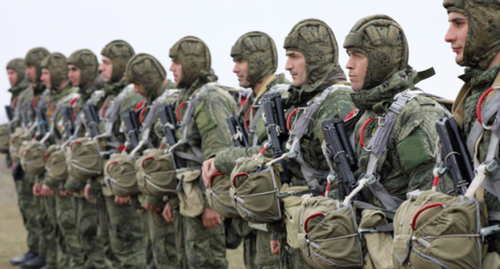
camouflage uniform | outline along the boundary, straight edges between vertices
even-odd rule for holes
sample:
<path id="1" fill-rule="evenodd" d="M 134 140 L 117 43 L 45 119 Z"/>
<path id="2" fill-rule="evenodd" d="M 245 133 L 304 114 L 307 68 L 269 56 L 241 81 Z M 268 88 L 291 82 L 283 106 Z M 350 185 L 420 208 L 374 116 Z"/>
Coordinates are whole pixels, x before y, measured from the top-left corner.
<path id="1" fill-rule="evenodd" d="M 284 74 L 274 75 L 277 67 L 277 52 L 273 39 L 266 34 L 261 32 L 249 32 L 240 37 L 232 48 L 231 55 L 234 59 L 240 58 L 246 60 L 248 65 L 247 74 L 247 81 L 251 83 L 251 87 L 253 91 L 256 83 L 263 83 L 258 93 L 252 92 L 240 111 L 239 115 L 249 127 L 261 101 L 265 95 L 269 93 L 269 89 L 276 84 L 290 83 L 284 79 Z M 279 268 L 279 256 L 273 255 L 270 249 L 271 233 L 265 231 L 252 229 L 247 222 L 240 218 L 234 218 L 231 225 L 235 226 L 239 236 L 243 237 L 244 251 L 244 260 L 246 268 Z M 267 139 L 267 135 L 264 125 L 263 117 L 259 117 L 256 121 L 256 130 L 250 130 L 248 139 L 252 146 L 247 148 L 232 147 L 221 150 L 217 155 L 214 162 L 215 167 L 226 174 L 230 174 L 235 165 L 234 160 L 243 157 L 249 157 L 260 152 L 262 143 Z M 245 119 L 246 113 L 250 118 Z M 258 142 L 254 144 L 254 139 Z"/>
<path id="2" fill-rule="evenodd" d="M 40 202 L 40 198 L 33 195 L 32 189 L 35 179 L 33 175 L 24 174 L 23 180 L 18 180 L 16 183 L 16 188 L 18 195 L 18 202 L 28 234 L 28 247 L 29 253 L 34 253 L 34 255 L 42 254 L 44 253 L 42 244 L 44 240 L 41 240 L 42 228 L 39 220 L 37 207 Z M 44 48 L 39 47 L 31 50 L 27 53 L 24 61 L 25 65 L 31 65 L 35 66 L 37 75 L 37 81 L 33 82 L 33 87 L 25 89 L 19 96 L 17 103 L 15 112 L 18 117 L 20 122 L 18 125 L 22 126 L 22 122 L 32 122 L 34 115 L 32 108 L 31 110 L 32 101 L 35 95 L 38 96 L 45 90 L 45 86 L 40 80 L 41 73 L 40 62 L 50 53 Z M 14 261 L 22 257 L 11 259 L 11 263 L 19 264 Z M 30 113 L 23 113 L 26 109 Z M 29 119 L 26 118 L 28 115 Z"/>
<path id="3" fill-rule="evenodd" d="M 496 65 L 488 68 L 490 63 L 500 50 L 500 40 L 498 37 L 500 33 L 500 23 L 498 19 L 500 15 L 500 6 L 498 2 L 494 1 L 464 1 L 446 0 L 442 3 L 448 12 L 458 12 L 466 16 L 468 21 L 468 30 L 466 42 L 464 48 L 462 61 L 458 63 L 461 66 L 466 66 L 465 73 L 459 77 L 461 78 L 469 89 L 465 96 L 458 96 L 453 108 L 454 115 L 457 119 L 457 123 L 463 117 L 462 127 L 467 139 L 477 118 L 476 107 L 481 95 L 489 88 L 490 88 L 500 72 L 500 65 Z M 492 133 L 490 129 L 485 131 L 476 148 L 477 152 L 471 153 L 471 157 L 476 158 L 479 163 L 482 163 L 486 158 L 487 153 Z M 489 211 L 500 211 L 500 205 L 499 198 L 486 190 L 484 197 Z M 490 251 L 500 252 L 500 237 L 498 233 L 490 237 Z M 493 123 L 496 113 L 489 119 L 483 119 L 484 123 L 489 126 Z M 499 222 L 493 222 L 489 225 L 497 224 Z M 466 98 L 459 101 L 459 97 Z"/>
<path id="4" fill-rule="evenodd" d="M 146 211 L 142 215 L 145 229 L 143 231 L 149 239 L 154 260 L 154 264 L 157 269 L 166 268 L 183 268 L 184 260 L 182 256 L 177 257 L 178 252 L 175 243 L 175 224 L 169 223 L 163 218 L 161 211 Z M 176 86 L 168 80 L 165 80 L 166 76 L 166 71 L 158 60 L 152 56 L 147 54 L 136 54 L 128 63 L 125 75 L 126 79 L 143 87 L 147 98 L 147 106 L 152 105 L 152 103 L 166 91 Z M 154 126 L 150 126 L 151 130 L 149 134 L 148 140 L 151 146 L 159 147 L 161 138 L 157 136 L 157 132 L 153 130 Z M 141 199 L 161 208 L 165 207 L 165 201 L 159 198 L 151 197 L 144 195 Z M 162 103 L 173 102 L 175 96 L 165 98 Z M 143 118 L 148 117 L 145 114 Z"/>
<path id="5" fill-rule="evenodd" d="M 221 149 L 232 146 L 231 140 L 226 121 L 226 116 L 237 114 L 236 105 L 232 97 L 225 91 L 213 84 L 209 84 L 205 90 L 198 95 L 198 100 L 192 114 L 191 122 L 188 126 L 184 125 L 182 129 L 186 129 L 190 144 L 183 144 L 178 148 L 183 152 L 194 155 L 193 146 L 201 149 L 203 161 L 212 158 Z M 184 216 L 183 226 L 183 235 L 188 264 L 189 268 L 227 268 L 228 264 L 225 255 L 225 236 L 224 225 L 220 225 L 210 228 L 203 226 L 201 215 L 197 217 L 190 217 Z M 210 53 L 205 43 L 196 37 L 189 36 L 181 39 L 170 49 L 169 56 L 174 60 L 178 60 L 182 66 L 182 77 L 177 85 L 182 91 L 176 104 L 176 108 L 199 92 L 200 88 L 209 81 L 208 74 L 211 64 Z M 204 191 L 199 184 L 193 184 L 194 192 L 201 192 L 204 198 L 204 208 L 209 207 Z M 187 161 L 187 167 L 200 166 L 201 164 L 191 161 Z M 180 141 L 183 137 L 180 127 L 176 137 Z M 181 110 L 181 116 L 185 113 Z"/>
<path id="6" fill-rule="evenodd" d="M 365 111 L 355 125 L 355 141 L 359 141 L 359 132 L 364 122 L 371 117 L 380 117 L 385 114 L 395 95 L 407 89 L 412 89 L 418 73 L 408 66 L 408 46 L 403 30 L 392 18 L 384 15 L 374 15 L 362 19 L 354 26 L 344 42 L 344 48 L 349 51 L 359 52 L 367 57 L 368 62 L 363 89 L 350 94 L 357 108 Z M 441 105 L 427 97 L 417 96 L 410 100 L 398 116 L 389 137 L 387 148 L 378 161 L 376 172 L 380 175 L 380 181 L 390 194 L 404 200 L 407 192 L 417 189 L 424 190 L 430 189 L 433 177 L 432 172 L 435 165 L 434 149 L 436 140 L 438 136 L 435 126 L 435 121 L 450 114 Z M 359 168 L 354 174 L 358 176 L 366 171 L 370 153 L 356 142 L 356 152 L 359 158 Z M 378 121 L 371 121 L 363 132 L 364 143 L 368 144 L 378 126 Z M 377 206 L 383 206 L 367 187 L 362 192 L 367 202 Z M 450 180 L 443 179 L 438 186 L 441 191 L 447 191 L 453 189 Z"/>
<path id="7" fill-rule="evenodd" d="M 62 114 L 57 112 L 57 107 L 66 105 L 77 95 L 72 95 L 75 91 L 71 84 L 67 78 L 67 61 L 65 56 L 59 53 L 53 53 L 46 57 L 41 63 L 41 67 L 50 71 L 50 79 L 53 89 L 47 90 L 51 92 L 47 95 L 48 101 L 44 104 L 47 108 L 47 121 L 48 126 L 54 126 L 54 133 L 50 136 L 53 141 L 57 142 L 61 136 L 60 129 L 60 123 L 62 118 Z M 45 204 L 45 215 L 46 225 L 44 231 L 47 239 L 47 256 L 46 263 L 48 268 L 58 268 L 58 266 L 67 266 L 70 259 L 62 259 L 59 265 L 57 259 L 57 252 L 64 250 L 65 246 L 56 244 L 59 242 L 64 242 L 63 238 L 57 223 L 57 217 L 55 201 L 55 196 L 60 196 L 57 184 L 53 184 L 46 172 L 43 178 L 43 184 L 49 187 L 55 191 L 53 196 L 42 197 Z M 61 89 L 57 89 L 63 84 L 65 84 Z"/>

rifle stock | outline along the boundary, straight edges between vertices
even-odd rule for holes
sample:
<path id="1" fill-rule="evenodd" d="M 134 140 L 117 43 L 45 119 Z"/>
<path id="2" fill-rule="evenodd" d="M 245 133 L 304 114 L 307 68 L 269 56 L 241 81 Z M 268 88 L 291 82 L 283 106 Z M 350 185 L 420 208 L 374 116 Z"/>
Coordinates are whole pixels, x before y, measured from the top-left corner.
<path id="1" fill-rule="evenodd" d="M 126 133 L 130 143 L 132 149 L 135 149 L 139 143 L 139 123 L 138 121 L 136 112 L 133 110 L 127 110 L 123 112 L 122 113 L 123 120 L 125 124 Z"/>
<path id="2" fill-rule="evenodd" d="M 88 127 L 89 128 L 90 136 L 93 138 L 99 135 L 98 125 L 99 123 L 99 119 L 97 115 L 96 109 L 94 104 L 87 103 L 82 106 L 83 113 L 86 121 L 87 128 Z"/>
<path id="3" fill-rule="evenodd" d="M 226 118 L 227 124 L 228 122 L 229 131 L 235 147 L 247 147 L 249 146 L 248 139 L 248 134 L 246 130 L 242 125 L 239 119 L 239 116 L 235 115 L 231 115 Z"/>
<path id="4" fill-rule="evenodd" d="M 175 134 L 177 130 L 177 122 L 176 118 L 174 114 L 174 109 L 172 104 L 166 104 L 158 108 L 160 118 L 162 125 L 162 129 L 165 135 L 166 143 L 170 146 L 174 146 L 177 142 L 177 138 L 176 140 Z M 177 169 L 185 167 L 186 163 L 184 159 L 176 156 L 174 151 L 173 158 L 174 162 Z M 174 149 L 175 152 L 178 149 Z"/>

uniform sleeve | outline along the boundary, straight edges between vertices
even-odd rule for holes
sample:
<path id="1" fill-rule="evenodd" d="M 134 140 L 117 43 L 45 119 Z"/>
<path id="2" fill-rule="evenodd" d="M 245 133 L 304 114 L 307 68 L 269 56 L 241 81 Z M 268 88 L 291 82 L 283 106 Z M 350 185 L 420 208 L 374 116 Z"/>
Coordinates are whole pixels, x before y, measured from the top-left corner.
<path id="1" fill-rule="evenodd" d="M 262 147 L 261 145 L 256 147 L 251 147 L 247 148 L 241 147 L 232 147 L 221 150 L 216 156 L 215 159 L 214 164 L 218 171 L 228 175 L 232 173 L 230 172 L 234 169 L 236 160 L 242 157 L 250 157 L 255 154 L 258 154 Z"/>
<path id="2" fill-rule="evenodd" d="M 71 176 L 69 176 L 65 183 L 64 187 L 65 189 L 74 193 L 78 192 L 84 189 L 86 182 L 81 180 L 79 180 Z"/>
<path id="3" fill-rule="evenodd" d="M 220 97 L 216 95 L 216 92 L 212 91 L 210 96 L 202 101 L 197 107 L 194 113 L 194 120 L 199 133 L 204 160 L 214 157 L 217 153 L 219 151 L 225 148 L 234 146 L 233 145 L 226 120 L 229 115 L 235 114 L 236 108 L 234 100 Z"/>

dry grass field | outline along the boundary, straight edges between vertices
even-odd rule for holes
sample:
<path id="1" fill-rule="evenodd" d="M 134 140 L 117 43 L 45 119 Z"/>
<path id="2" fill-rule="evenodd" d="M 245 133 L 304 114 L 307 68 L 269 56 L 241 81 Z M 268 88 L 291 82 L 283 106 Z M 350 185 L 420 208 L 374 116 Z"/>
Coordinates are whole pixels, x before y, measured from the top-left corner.
<path id="1" fill-rule="evenodd" d="M 27 252 L 26 239 L 27 233 L 24 227 L 23 221 L 17 205 L 17 198 L 13 179 L 5 164 L 5 155 L 0 154 L 0 269 L 17 268 L 9 264 L 9 259 Z M 227 255 L 231 269 L 244 269 L 242 254 L 242 246 L 235 250 L 228 250 Z"/>

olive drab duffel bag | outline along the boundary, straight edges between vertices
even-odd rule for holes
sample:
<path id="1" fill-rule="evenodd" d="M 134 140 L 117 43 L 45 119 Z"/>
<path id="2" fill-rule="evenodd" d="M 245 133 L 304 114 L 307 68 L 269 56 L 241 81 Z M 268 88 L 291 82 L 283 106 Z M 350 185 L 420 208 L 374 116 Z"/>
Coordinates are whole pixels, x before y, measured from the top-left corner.
<path id="1" fill-rule="evenodd" d="M 115 195 L 121 197 L 128 197 L 128 196 L 141 193 L 141 192 L 137 183 L 135 165 L 136 157 L 130 155 L 118 153 L 115 153 L 111 155 L 109 160 L 105 166 L 104 171 L 104 177 L 105 183 L 109 190 Z"/>
<path id="2" fill-rule="evenodd" d="M 19 162 L 20 159 L 19 154 L 19 149 L 21 148 L 21 144 L 25 141 L 29 141 L 30 139 L 29 134 L 25 132 L 22 128 L 18 127 L 18 129 L 17 127 L 9 140 L 9 151 L 12 162 Z"/>
<path id="3" fill-rule="evenodd" d="M 236 161 L 236 165 L 231 174 L 231 181 L 230 194 L 234 206 L 237 210 L 242 218 L 253 223 L 269 223 L 281 220 L 283 216 L 282 211 L 282 206 L 278 197 L 278 193 L 282 186 L 277 165 L 271 165 L 269 168 L 266 163 L 266 159 L 260 156 L 255 156 L 251 157 L 244 157 L 240 158 Z"/>
<path id="4" fill-rule="evenodd" d="M 101 158 L 100 154 L 100 150 L 98 141 L 90 138 L 85 137 L 76 139 L 71 143 L 67 152 L 67 161 L 68 173 L 75 178 L 81 180 L 86 180 L 97 176 L 101 174 L 103 167 Z"/>
<path id="5" fill-rule="evenodd" d="M 9 153 L 9 140 L 10 136 L 9 131 L 9 124 L 4 124 L 0 125 L 0 153 L 4 153 L 5 154 Z"/>
<path id="6" fill-rule="evenodd" d="M 45 164 L 43 158 L 46 152 L 46 148 L 45 144 L 35 140 L 30 140 L 28 141 L 24 141 L 21 145 L 19 150 L 19 154 L 20 162 L 24 171 L 29 174 L 34 175 L 41 175 L 45 173 Z"/>
<path id="7" fill-rule="evenodd" d="M 231 184 L 230 181 L 230 176 L 223 174 L 225 173 L 218 172 L 212 176 L 211 183 L 212 181 L 212 187 L 206 189 L 206 194 L 208 202 L 210 207 L 223 217 L 228 218 L 234 218 L 239 217 L 239 214 L 232 202 L 229 189 Z"/>
<path id="8" fill-rule="evenodd" d="M 481 228 L 486 227 L 488 222 L 485 203 L 476 199 L 469 199 L 463 196 L 453 197 L 443 193 L 428 190 L 423 192 L 414 191 L 407 194 L 408 199 L 397 210 L 393 224 L 394 228 L 393 257 L 394 263 L 397 268 L 478 268 L 482 268 L 482 260 L 486 254 L 481 234 Z"/>
<path id="9" fill-rule="evenodd" d="M 43 157 L 43 161 L 44 161 L 47 174 L 51 177 L 53 182 L 61 183 L 65 181 L 69 176 L 67 167 L 66 158 L 66 154 L 65 149 L 57 145 L 50 145 Z"/>
<path id="10" fill-rule="evenodd" d="M 351 202 L 345 207 L 340 201 L 320 196 L 304 195 L 302 198 L 301 208 L 296 212 L 294 224 L 297 232 L 296 235 L 299 247 L 303 256 L 308 263 L 315 268 L 360 268 L 364 265 L 362 242 L 358 230 L 358 226 L 356 218 L 356 211 Z"/>

